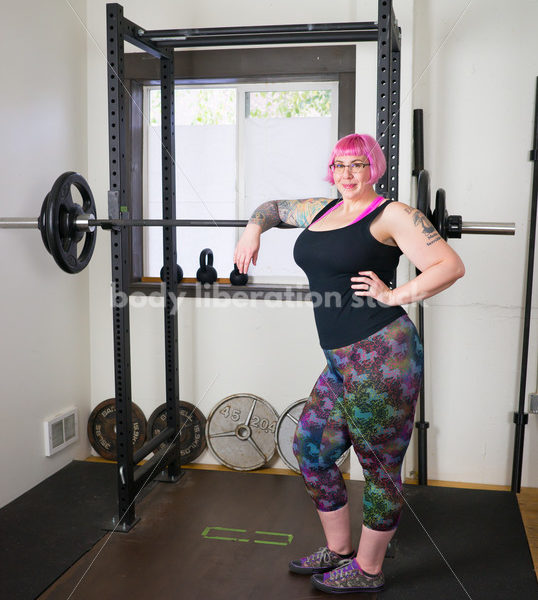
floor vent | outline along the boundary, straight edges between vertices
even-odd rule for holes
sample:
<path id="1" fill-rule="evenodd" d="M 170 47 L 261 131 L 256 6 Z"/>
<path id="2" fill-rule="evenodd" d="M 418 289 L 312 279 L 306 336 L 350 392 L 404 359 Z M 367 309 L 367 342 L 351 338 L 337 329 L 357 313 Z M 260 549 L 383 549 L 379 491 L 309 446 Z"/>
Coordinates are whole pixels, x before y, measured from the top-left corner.
<path id="1" fill-rule="evenodd" d="M 44 425 L 45 429 L 45 455 L 50 456 L 58 452 L 67 446 L 79 440 L 78 425 L 78 410 L 75 408 L 56 416 L 52 419 L 45 421 Z"/>

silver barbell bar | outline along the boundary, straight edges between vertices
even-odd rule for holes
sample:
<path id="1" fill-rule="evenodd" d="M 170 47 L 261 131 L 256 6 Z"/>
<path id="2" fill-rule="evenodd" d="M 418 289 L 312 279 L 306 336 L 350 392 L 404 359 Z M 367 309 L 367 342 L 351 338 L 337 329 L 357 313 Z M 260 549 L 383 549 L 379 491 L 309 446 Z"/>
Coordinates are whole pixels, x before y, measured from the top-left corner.
<path id="1" fill-rule="evenodd" d="M 160 219 L 95 219 L 93 215 L 82 214 L 76 217 L 74 222 L 77 231 L 93 231 L 97 226 L 107 229 L 121 227 L 241 227 L 248 225 L 248 220 L 198 220 L 178 219 L 172 220 Z M 461 234 L 515 235 L 515 223 L 511 222 L 463 222 L 461 228 Z M 38 228 L 38 219 L 33 218 L 3 217 L 0 221 L 0 228 L 13 229 L 31 229 Z M 279 228 L 295 228 L 291 225 L 280 224 Z"/>
<path id="2" fill-rule="evenodd" d="M 163 219 L 96 219 L 92 214 L 81 214 L 75 218 L 73 222 L 76 230 L 81 232 L 92 231 L 97 227 L 108 229 L 123 227 L 214 227 L 243 227 L 248 224 L 248 220 L 223 220 Z M 21 217 L 4 217 L 0 219 L 0 228 L 11 229 L 35 229 L 39 228 L 38 219 Z M 293 226 L 285 224 L 280 225 L 285 228 L 293 228 Z"/>

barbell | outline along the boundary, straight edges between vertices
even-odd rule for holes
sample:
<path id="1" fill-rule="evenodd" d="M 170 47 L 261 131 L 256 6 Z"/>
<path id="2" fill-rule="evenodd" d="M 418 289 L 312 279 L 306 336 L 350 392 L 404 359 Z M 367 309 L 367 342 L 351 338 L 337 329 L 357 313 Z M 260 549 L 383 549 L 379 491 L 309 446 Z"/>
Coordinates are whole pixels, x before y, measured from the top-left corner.
<path id="1" fill-rule="evenodd" d="M 127 227 L 245 227 L 249 220 L 148 219 L 98 219 L 94 198 L 90 186 L 82 176 L 75 172 L 65 172 L 57 178 L 42 204 L 40 215 L 36 218 L 0 217 L 0 228 L 30 229 L 39 228 L 44 246 L 53 257 L 58 266 L 67 273 L 79 273 L 89 264 L 95 247 L 97 227 L 108 230 Z M 463 222 L 461 216 L 448 215 L 444 190 L 438 190 L 436 197 L 436 209 L 432 212 L 430 206 L 430 181 L 428 171 L 421 171 L 418 178 L 417 195 L 417 207 L 430 220 L 445 240 L 449 237 L 461 237 L 462 233 L 509 235 L 515 235 L 515 223 L 503 223 Z M 71 192 L 73 186 L 77 189 L 82 199 L 82 204 L 75 202 Z M 294 228 L 293 226 L 281 223 L 278 228 Z"/>
<path id="2" fill-rule="evenodd" d="M 444 240 L 451 238 L 461 238 L 461 234 L 515 235 L 515 223 L 493 222 L 463 222 L 461 215 L 449 215 L 446 206 L 446 194 L 445 190 L 441 188 L 436 191 L 435 208 L 432 213 L 431 206 L 430 177 L 428 171 L 422 170 L 418 174 L 417 191 L 417 209 L 421 211 L 432 223 L 438 232 Z"/>

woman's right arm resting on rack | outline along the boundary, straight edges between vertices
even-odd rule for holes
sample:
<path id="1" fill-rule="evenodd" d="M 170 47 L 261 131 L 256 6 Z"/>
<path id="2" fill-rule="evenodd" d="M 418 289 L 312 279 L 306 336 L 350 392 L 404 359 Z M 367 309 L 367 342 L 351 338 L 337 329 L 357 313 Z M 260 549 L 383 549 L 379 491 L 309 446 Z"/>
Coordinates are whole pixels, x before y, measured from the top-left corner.
<path id="1" fill-rule="evenodd" d="M 261 233 L 266 231 L 283 223 L 297 227 L 305 228 L 310 224 L 317 213 L 333 200 L 328 198 L 308 198 L 310 199 L 269 201 L 262 204 L 255 209 L 236 247 L 234 254 L 234 262 L 238 267 L 239 271 L 243 273 L 247 272 L 251 260 L 256 265 Z"/>
<path id="2" fill-rule="evenodd" d="M 300 200 L 290 200 L 268 201 L 256 208 L 249 220 L 249 225 L 254 224 L 259 225 L 261 229 L 261 233 L 282 223 L 298 227 L 304 228 L 308 226 L 316 214 L 329 203 L 332 199 L 322 198 L 311 198 Z"/>

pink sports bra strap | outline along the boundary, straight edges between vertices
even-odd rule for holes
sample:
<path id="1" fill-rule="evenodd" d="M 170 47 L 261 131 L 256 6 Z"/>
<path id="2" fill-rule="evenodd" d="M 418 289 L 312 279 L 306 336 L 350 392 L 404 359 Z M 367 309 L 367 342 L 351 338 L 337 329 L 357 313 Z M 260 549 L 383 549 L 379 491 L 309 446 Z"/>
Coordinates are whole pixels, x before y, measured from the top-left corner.
<path id="1" fill-rule="evenodd" d="M 312 222 L 311 224 L 315 223 L 318 220 L 322 219 L 332 212 L 333 211 L 339 206 L 343 203 L 343 200 L 336 204 L 330 209 L 327 211 L 320 217 Z"/>
<path id="2" fill-rule="evenodd" d="M 379 206 L 380 203 L 384 200 L 384 196 L 378 196 L 367 208 L 367 209 L 360 214 L 351 224 L 353 224 L 365 217 Z"/>
<path id="3" fill-rule="evenodd" d="M 350 225 L 357 222 L 366 216 L 371 212 L 376 209 L 379 204 L 384 200 L 384 196 L 379 196 L 354 220 Z M 309 226 L 325 217 L 333 211 L 344 202 L 342 200 L 326 212 L 320 217 L 312 222 Z"/>

